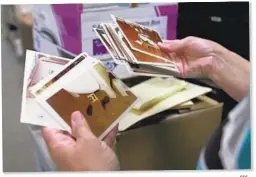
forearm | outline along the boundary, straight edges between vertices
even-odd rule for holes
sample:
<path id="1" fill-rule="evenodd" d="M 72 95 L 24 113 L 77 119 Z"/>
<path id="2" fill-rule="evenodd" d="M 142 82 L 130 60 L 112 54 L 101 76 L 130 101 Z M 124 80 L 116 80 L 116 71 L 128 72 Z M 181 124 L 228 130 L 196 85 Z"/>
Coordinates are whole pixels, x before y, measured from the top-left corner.
<path id="1" fill-rule="evenodd" d="M 239 101 L 249 92 L 250 88 L 250 63 L 246 60 L 240 56 L 224 48 L 222 48 L 217 52 L 216 57 L 217 57 L 219 61 L 214 63 L 213 70 L 213 74 L 211 75 L 211 79 L 228 94 L 234 99 L 238 101 Z"/>

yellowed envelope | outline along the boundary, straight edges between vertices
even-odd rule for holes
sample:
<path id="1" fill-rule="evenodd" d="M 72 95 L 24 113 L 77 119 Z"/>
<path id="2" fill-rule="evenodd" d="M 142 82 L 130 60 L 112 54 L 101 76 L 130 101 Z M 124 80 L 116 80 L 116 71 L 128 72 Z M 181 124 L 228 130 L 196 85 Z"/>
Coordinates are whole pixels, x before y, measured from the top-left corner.
<path id="1" fill-rule="evenodd" d="M 211 91 L 213 89 L 206 87 L 204 87 L 193 84 L 187 82 L 187 85 L 185 89 L 165 99 L 146 111 L 139 115 L 134 113 L 131 111 L 123 117 L 119 123 L 118 127 L 119 131 L 123 131 L 125 130 L 136 123 L 144 119 L 153 115 L 161 112 L 183 103 L 197 97 L 205 94 Z M 134 94 L 139 97 L 141 96 L 139 94 L 135 92 Z M 145 91 L 147 89 L 148 85 L 145 87 Z M 144 92 L 140 92 L 141 95 Z"/>
<path id="2" fill-rule="evenodd" d="M 194 102 L 190 100 L 188 101 L 187 101 L 172 108 L 178 109 L 181 109 L 193 106 L 194 104 Z"/>
<path id="3" fill-rule="evenodd" d="M 175 94 L 183 89 L 185 89 L 188 84 L 187 82 L 176 79 L 172 77 L 170 78 L 161 78 L 157 77 L 159 78 L 154 78 L 150 79 L 131 88 L 132 91 L 139 97 L 139 101 L 138 102 L 133 108 L 136 112 L 143 112 L 150 108 L 159 102 Z"/>

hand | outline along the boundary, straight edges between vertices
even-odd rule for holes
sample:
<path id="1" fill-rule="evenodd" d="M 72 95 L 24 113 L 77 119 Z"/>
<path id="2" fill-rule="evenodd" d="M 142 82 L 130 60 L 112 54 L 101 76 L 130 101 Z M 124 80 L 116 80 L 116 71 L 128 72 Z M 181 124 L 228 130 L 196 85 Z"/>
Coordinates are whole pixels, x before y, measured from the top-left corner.
<path id="1" fill-rule="evenodd" d="M 89 126 L 86 121 L 86 120 L 80 112 L 74 112 L 71 117 L 72 119 L 72 136 L 63 133 L 63 132 L 46 128 L 43 128 L 43 136 L 45 140 L 49 150 L 51 156 L 53 160 L 60 169 L 66 171 L 89 171 L 98 170 L 102 171 L 119 170 L 119 162 L 116 155 L 112 149 L 110 148 L 113 144 L 114 138 L 116 134 L 117 129 L 116 128 L 111 132 L 107 136 L 104 141 L 100 141 L 91 131 Z"/>
<path id="2" fill-rule="evenodd" d="M 195 37 L 189 37 L 179 40 L 168 40 L 158 44 L 161 49 L 169 53 L 174 58 L 181 73 L 181 76 L 187 78 L 211 78 L 215 68 L 213 67 L 217 67 L 221 61 L 221 59 L 218 55 L 219 49 L 221 49 L 220 45 L 212 41 Z"/>
<path id="3" fill-rule="evenodd" d="M 210 79 L 231 96 L 234 100 L 240 101 L 243 97 L 247 95 L 250 88 L 250 63 L 246 60 L 237 54 L 225 48 L 219 44 L 212 41 L 200 38 L 194 37 L 189 37 L 179 40 L 166 41 L 158 44 L 161 49 L 169 53 L 174 58 L 181 73 L 181 76 L 185 78 L 206 78 Z"/>

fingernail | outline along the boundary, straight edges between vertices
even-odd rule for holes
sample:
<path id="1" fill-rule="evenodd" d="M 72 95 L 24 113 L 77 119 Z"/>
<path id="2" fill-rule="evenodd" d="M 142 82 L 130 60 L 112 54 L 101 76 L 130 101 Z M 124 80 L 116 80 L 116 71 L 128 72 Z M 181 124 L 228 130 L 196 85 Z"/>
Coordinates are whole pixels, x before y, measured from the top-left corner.
<path id="1" fill-rule="evenodd" d="M 72 122 L 78 125 L 81 124 L 83 124 L 84 118 L 84 117 L 81 113 L 80 111 L 76 111 L 73 113 L 72 114 L 71 118 L 72 116 Z"/>

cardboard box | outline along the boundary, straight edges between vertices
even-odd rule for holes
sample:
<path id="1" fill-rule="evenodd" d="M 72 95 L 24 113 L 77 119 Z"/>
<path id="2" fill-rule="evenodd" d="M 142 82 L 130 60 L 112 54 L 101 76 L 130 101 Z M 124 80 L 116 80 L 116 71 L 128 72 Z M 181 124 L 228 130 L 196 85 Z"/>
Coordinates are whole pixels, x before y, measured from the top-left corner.
<path id="1" fill-rule="evenodd" d="M 191 112 L 178 115 L 169 116 L 159 123 L 144 126 L 118 133 L 116 144 L 116 149 L 121 165 L 121 170 L 195 170 L 201 149 L 206 145 L 210 135 L 212 134 L 215 129 L 219 124 L 221 119 L 223 103 L 220 103 L 212 107 Z"/>

